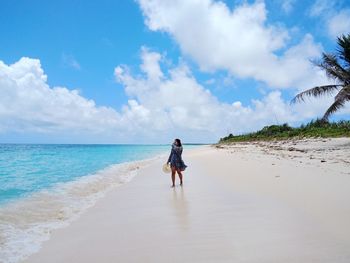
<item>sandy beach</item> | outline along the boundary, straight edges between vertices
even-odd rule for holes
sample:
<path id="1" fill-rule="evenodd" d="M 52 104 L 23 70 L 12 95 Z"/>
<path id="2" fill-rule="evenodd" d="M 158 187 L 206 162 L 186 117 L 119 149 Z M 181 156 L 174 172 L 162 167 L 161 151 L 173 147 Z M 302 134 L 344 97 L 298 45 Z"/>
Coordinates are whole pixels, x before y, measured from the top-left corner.
<path id="1" fill-rule="evenodd" d="M 350 262 L 350 139 L 346 138 L 275 142 L 241 143 L 223 146 L 205 146 L 189 150 L 185 148 L 183 157 L 188 167 L 185 173 L 183 187 L 170 188 L 170 176 L 161 172 L 162 165 L 166 160 L 167 156 L 139 169 L 137 176 L 130 182 L 114 189 L 67 227 L 53 231 L 50 240 L 44 243 L 42 249 L 23 262 L 225 262 L 306 262 Z"/>

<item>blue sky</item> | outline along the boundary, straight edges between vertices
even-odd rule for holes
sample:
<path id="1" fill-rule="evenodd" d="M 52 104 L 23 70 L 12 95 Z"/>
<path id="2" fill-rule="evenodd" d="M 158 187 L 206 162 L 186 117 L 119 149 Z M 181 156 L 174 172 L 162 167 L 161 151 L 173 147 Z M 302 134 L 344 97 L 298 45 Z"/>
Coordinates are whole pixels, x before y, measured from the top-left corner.
<path id="1" fill-rule="evenodd" d="M 297 92 L 315 85 L 327 83 L 327 79 L 313 67 L 306 64 L 312 59 L 318 59 L 323 51 L 332 51 L 336 48 L 335 36 L 346 32 L 350 27 L 350 4 L 346 1 L 311 1 L 289 0 L 254 1 L 216 1 L 204 0 L 199 4 L 194 1 L 127 0 L 103 1 L 2 1 L 0 11 L 0 61 L 2 61 L 0 91 L 3 96 L 3 108 L 0 112 L 0 138 L 1 142 L 138 143 L 162 143 L 177 137 L 196 142 L 216 141 L 228 132 L 239 133 L 255 130 L 269 124 L 287 122 L 293 125 L 321 116 L 331 101 L 331 97 L 290 108 L 289 101 Z M 333 119 L 349 118 L 350 111 L 348 107 Z M 62 87 L 68 95 L 57 93 L 54 87 Z M 171 72 L 181 72 L 180 77 L 175 78 Z M 18 107 L 6 107 L 10 100 Z M 78 90 L 78 95 L 70 94 L 72 90 Z M 37 80 L 27 77 L 32 73 Z M 91 99 L 95 104 L 86 106 Z M 147 64 L 142 71 L 141 64 Z M 187 98 L 193 96 L 193 103 Z M 47 105 L 53 105 L 50 112 Z M 74 114 L 67 110 L 70 106 Z"/>

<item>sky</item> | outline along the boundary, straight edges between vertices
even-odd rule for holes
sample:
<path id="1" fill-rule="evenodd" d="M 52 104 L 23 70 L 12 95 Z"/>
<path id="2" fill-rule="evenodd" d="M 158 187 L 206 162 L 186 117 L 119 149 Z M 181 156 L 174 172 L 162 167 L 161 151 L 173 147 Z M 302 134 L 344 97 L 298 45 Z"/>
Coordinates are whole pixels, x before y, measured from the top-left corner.
<path id="1" fill-rule="evenodd" d="M 110 0 L 88 1 L 68 0 L 56 1 L 20 0 L 0 1 L 0 143 L 169 143 L 175 138 L 180 138 L 185 142 L 206 143 L 215 142 L 230 133 L 239 134 L 254 131 L 268 125 L 287 123 L 296 126 L 321 117 L 333 100 L 332 96 L 316 99 L 307 99 L 304 103 L 290 104 L 291 99 L 299 92 L 316 86 L 335 83 L 311 62 L 319 60 L 323 52 L 335 52 L 337 36 L 350 33 L 350 2 L 345 0 L 260 0 L 254 1 L 232 0 L 223 1 L 207 0 Z M 349 102 L 346 107 L 333 116 L 331 120 L 350 120 L 350 107 Z"/>

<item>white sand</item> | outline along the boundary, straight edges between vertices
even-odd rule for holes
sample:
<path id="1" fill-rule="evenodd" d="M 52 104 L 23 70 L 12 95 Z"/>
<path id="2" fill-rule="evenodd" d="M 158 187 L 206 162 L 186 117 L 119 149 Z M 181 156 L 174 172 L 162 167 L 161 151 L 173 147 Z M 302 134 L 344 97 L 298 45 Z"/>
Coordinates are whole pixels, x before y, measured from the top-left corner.
<path id="1" fill-rule="evenodd" d="M 68 227 L 54 231 L 51 238 L 38 253 L 31 256 L 26 262 L 239 262 L 306 262 L 350 262 L 350 149 L 350 139 L 280 143 L 239 144 L 219 149 L 212 147 L 204 147 L 195 150 L 185 151 L 184 158 L 189 167 L 185 174 L 184 188 L 170 189 L 170 176 L 161 172 L 162 161 L 157 160 L 148 167 L 140 169 L 139 173 L 131 182 L 113 190 Z"/>

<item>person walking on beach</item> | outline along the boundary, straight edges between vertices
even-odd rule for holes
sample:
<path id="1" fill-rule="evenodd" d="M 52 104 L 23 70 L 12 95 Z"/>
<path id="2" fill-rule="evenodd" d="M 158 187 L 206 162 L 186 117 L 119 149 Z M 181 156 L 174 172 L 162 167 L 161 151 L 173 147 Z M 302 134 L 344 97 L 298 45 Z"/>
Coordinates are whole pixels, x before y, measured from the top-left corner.
<path id="1" fill-rule="evenodd" d="M 183 183 L 183 177 L 182 173 L 186 168 L 187 167 L 182 159 L 182 153 L 183 149 L 182 147 L 181 140 L 179 139 L 175 139 L 172 145 L 172 147 L 170 155 L 167 162 L 169 165 L 170 163 L 171 169 L 172 187 L 175 187 L 175 173 L 177 172 L 179 176 L 180 180 L 180 184 L 182 187 Z"/>

